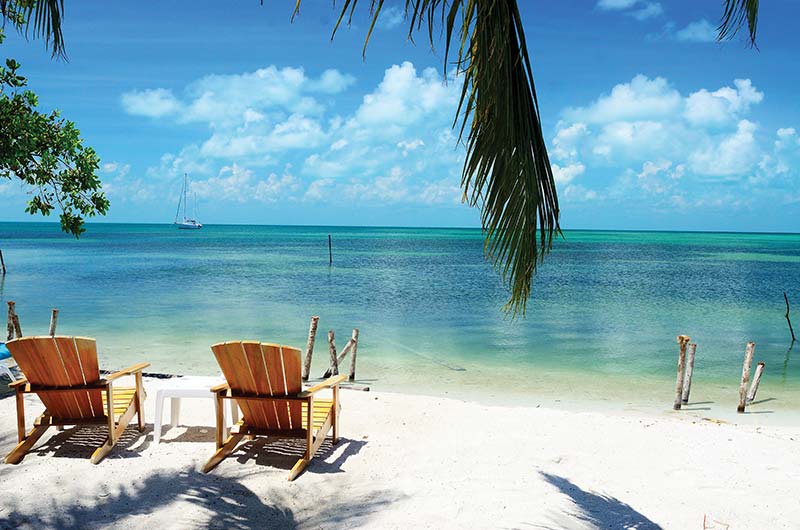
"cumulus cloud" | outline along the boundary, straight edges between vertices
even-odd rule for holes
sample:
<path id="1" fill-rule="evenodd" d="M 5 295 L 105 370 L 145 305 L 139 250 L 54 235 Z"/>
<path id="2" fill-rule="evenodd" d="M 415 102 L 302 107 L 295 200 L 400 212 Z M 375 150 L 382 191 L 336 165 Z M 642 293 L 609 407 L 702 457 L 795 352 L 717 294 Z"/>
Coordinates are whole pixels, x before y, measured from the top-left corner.
<path id="1" fill-rule="evenodd" d="M 795 176 L 792 170 L 800 161 L 800 140 L 794 127 L 783 127 L 777 130 L 773 139 L 766 142 L 761 139 L 757 122 L 748 118 L 753 108 L 764 100 L 764 94 L 747 79 L 735 79 L 731 85 L 713 89 L 701 88 L 683 95 L 664 78 L 637 75 L 629 82 L 619 84 L 586 105 L 564 109 L 551 143 L 555 177 L 563 191 L 564 201 L 619 200 L 637 195 L 662 197 L 673 204 L 699 204 L 696 196 L 689 200 L 686 190 L 707 190 L 723 181 L 746 189 L 780 181 L 786 187 Z M 593 177 L 591 182 L 581 175 L 590 173 Z M 704 195 L 707 206 L 715 203 Z M 591 195 L 589 186 L 598 192 Z"/>
<path id="2" fill-rule="evenodd" d="M 124 109 L 128 114 L 144 116 L 155 118 L 177 113 L 181 108 L 181 104 L 171 91 L 163 88 L 155 88 L 157 89 L 135 90 L 124 93 L 121 97 L 121 102 Z"/>
<path id="3" fill-rule="evenodd" d="M 688 25 L 674 33 L 674 38 L 679 41 L 688 42 L 715 42 L 717 37 L 717 31 L 715 26 L 705 19 L 701 19 L 690 23 Z"/>
<path id="4" fill-rule="evenodd" d="M 437 204 L 457 202 L 463 154 L 452 132 L 452 117 L 459 97 L 460 81 L 452 78 L 448 84 L 434 67 L 418 71 L 410 61 L 388 67 L 381 78 L 349 112 L 336 104 L 337 95 L 353 86 L 354 77 L 336 70 L 327 70 L 314 78 L 300 68 L 270 66 L 242 74 L 205 76 L 185 86 L 179 98 L 165 88 L 126 92 L 121 99 L 129 111 L 147 103 L 146 97 L 171 102 L 149 116 L 173 123 L 200 123 L 208 126 L 207 138 L 183 147 L 177 154 L 165 153 L 157 164 L 146 170 L 155 190 L 178 180 L 185 171 L 192 175 L 193 191 L 198 197 L 238 203 L 289 200 L 330 203 L 346 199 L 376 204 L 393 203 Z M 271 170 L 280 161 L 298 164 L 298 174 Z"/>

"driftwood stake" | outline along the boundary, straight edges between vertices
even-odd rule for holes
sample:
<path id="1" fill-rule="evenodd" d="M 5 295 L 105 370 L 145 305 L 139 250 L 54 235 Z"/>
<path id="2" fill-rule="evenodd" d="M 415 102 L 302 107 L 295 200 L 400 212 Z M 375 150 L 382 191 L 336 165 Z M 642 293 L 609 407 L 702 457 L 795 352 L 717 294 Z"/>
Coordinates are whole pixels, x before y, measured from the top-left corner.
<path id="1" fill-rule="evenodd" d="M 7 328 L 7 341 L 13 340 L 15 331 L 14 326 L 15 302 L 13 301 L 8 301 Z"/>
<path id="2" fill-rule="evenodd" d="M 302 369 L 302 380 L 307 381 L 309 377 L 310 369 L 318 322 L 319 320 L 319 316 L 312 316 L 311 318 L 305 355 L 304 363 Z"/>
<path id="3" fill-rule="evenodd" d="M 789 327 L 792 340 L 792 342 L 795 342 L 796 340 L 791 321 L 789 315 L 790 309 L 788 299 L 786 292 L 784 292 L 784 297 L 786 306 L 786 310 L 785 317 L 787 321 Z"/>
<path id="4" fill-rule="evenodd" d="M 736 411 L 742 414 L 745 410 L 748 386 L 753 355 L 755 347 L 755 343 L 751 342 L 748 342 L 746 348 L 743 365 L 739 396 L 739 403 Z"/>
<path id="5" fill-rule="evenodd" d="M 341 364 L 348 353 L 351 349 L 353 345 L 352 339 L 350 339 L 343 349 L 338 353 L 337 366 Z M 322 378 L 329 378 L 332 374 L 332 370 L 330 366 L 324 374 Z"/>
<path id="6" fill-rule="evenodd" d="M 55 308 L 53 308 L 51 314 L 50 324 L 49 329 L 49 334 L 50 336 L 54 336 L 56 331 L 57 322 L 59 310 Z"/>
<path id="7" fill-rule="evenodd" d="M 685 366 L 687 345 L 690 341 L 690 337 L 683 335 L 677 336 L 677 341 L 679 345 L 679 356 L 677 368 L 676 391 L 676 395 L 673 407 L 676 410 L 680 410 L 682 401 L 684 380 L 685 380 Z"/>
<path id="8" fill-rule="evenodd" d="M 765 362 L 758 362 L 751 386 L 750 387 L 747 397 L 747 402 L 750 403 L 754 401 L 758 388 L 761 376 L 765 367 Z"/>
<path id="9" fill-rule="evenodd" d="M 682 403 L 687 404 L 689 399 L 694 365 L 695 360 L 696 344 L 691 342 L 688 346 L 687 355 L 687 364 L 682 396 Z"/>
<path id="10" fill-rule="evenodd" d="M 328 332 L 329 354 L 330 352 L 331 374 L 334 375 L 338 375 L 338 361 L 336 348 L 335 343 L 335 335 L 333 330 L 329 330 Z"/>
<path id="11" fill-rule="evenodd" d="M 355 381 L 356 365 L 357 351 L 359 331 L 357 328 L 353 328 L 351 342 L 353 344 L 351 354 L 350 364 L 349 371 L 349 381 Z"/>
<path id="12" fill-rule="evenodd" d="M 2 250 L 0 250 L 0 266 L 2 270 L 2 274 L 5 275 L 6 273 L 6 267 L 4 261 Z"/>
<path id="13" fill-rule="evenodd" d="M 331 236 L 329 233 L 328 237 L 329 249 L 329 265 L 332 265 L 332 243 Z"/>

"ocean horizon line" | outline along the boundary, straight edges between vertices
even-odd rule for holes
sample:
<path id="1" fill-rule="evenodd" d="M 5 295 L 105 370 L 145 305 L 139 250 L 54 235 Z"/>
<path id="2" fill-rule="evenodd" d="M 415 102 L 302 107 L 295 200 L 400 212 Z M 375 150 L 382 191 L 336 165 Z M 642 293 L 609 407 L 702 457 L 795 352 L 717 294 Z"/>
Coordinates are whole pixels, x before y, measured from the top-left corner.
<path id="1" fill-rule="evenodd" d="M 293 228 L 357 228 L 382 229 L 433 230 L 461 230 L 482 232 L 482 228 L 478 226 L 471 227 L 465 226 L 423 226 L 401 225 L 341 225 L 311 224 L 237 223 L 203 223 L 203 227 L 238 227 Z M 561 232 L 625 233 L 672 234 L 692 234 L 765 235 L 777 235 L 798 236 L 800 232 L 778 231 L 747 231 L 725 230 L 686 230 L 615 228 L 564 228 Z M 123 225 L 128 226 L 171 226 L 175 223 L 167 222 L 136 222 L 104 221 L 86 221 L 85 226 Z M 59 226 L 59 221 L 10 221 L 0 220 L 0 225 L 24 224 L 29 225 L 48 225 Z"/>

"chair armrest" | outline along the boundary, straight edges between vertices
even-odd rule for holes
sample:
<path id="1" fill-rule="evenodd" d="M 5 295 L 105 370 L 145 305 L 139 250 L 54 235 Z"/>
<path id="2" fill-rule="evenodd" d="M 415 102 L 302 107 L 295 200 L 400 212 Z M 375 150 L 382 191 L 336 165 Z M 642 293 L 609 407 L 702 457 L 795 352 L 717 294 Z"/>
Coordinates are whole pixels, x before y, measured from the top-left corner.
<path id="1" fill-rule="evenodd" d="M 338 385 L 342 382 L 347 379 L 347 375 L 341 374 L 339 375 L 330 377 L 324 381 L 310 387 L 303 392 L 300 393 L 299 396 L 304 397 L 309 396 L 321 390 L 333 387 Z"/>
<path id="2" fill-rule="evenodd" d="M 27 384 L 28 382 L 26 378 L 23 378 L 18 380 L 14 381 L 8 385 L 10 389 L 11 388 L 14 388 Z"/>
<path id="3" fill-rule="evenodd" d="M 221 392 L 226 391 L 230 388 L 228 382 L 225 382 L 212 387 L 211 387 L 210 391 L 215 394 Z"/>
<path id="4" fill-rule="evenodd" d="M 150 366 L 150 363 L 144 362 L 129 367 L 111 374 L 104 378 L 105 382 L 109 383 L 119 378 L 127 375 L 131 375 L 137 372 L 140 372 L 144 369 Z"/>

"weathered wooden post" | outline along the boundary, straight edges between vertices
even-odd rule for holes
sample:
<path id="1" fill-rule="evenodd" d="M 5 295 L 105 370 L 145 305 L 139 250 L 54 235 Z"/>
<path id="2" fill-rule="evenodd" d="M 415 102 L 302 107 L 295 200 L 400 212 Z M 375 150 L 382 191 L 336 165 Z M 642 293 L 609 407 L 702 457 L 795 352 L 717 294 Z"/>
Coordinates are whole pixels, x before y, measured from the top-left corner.
<path id="1" fill-rule="evenodd" d="M 7 341 L 13 340 L 14 336 L 14 318 L 15 311 L 14 309 L 15 305 L 15 301 L 8 301 L 7 304 L 8 304 L 7 329 Z"/>
<path id="2" fill-rule="evenodd" d="M 790 312 L 790 308 L 786 292 L 783 292 L 786 306 L 786 310 L 785 317 L 787 321 L 789 327 L 792 340 L 793 344 L 796 340 L 796 339 L 790 318 L 789 314 Z"/>
<path id="3" fill-rule="evenodd" d="M 353 339 L 349 339 L 347 343 L 338 354 L 337 359 L 337 366 L 339 366 L 342 362 L 352 347 L 353 343 Z M 323 375 L 323 378 L 329 378 L 332 374 L 332 367 L 329 367 Z"/>
<path id="4" fill-rule="evenodd" d="M 2 274 L 5 275 L 6 273 L 6 267 L 4 261 L 2 250 L 0 250 L 0 266 L 2 270 Z"/>
<path id="5" fill-rule="evenodd" d="M 688 346 L 687 355 L 687 364 L 682 396 L 682 403 L 687 405 L 689 398 L 694 364 L 695 360 L 696 344 L 691 342 Z"/>
<path id="6" fill-rule="evenodd" d="M 352 332 L 351 342 L 352 346 L 351 351 L 351 355 L 349 373 L 349 381 L 355 381 L 356 362 L 359 330 L 355 327 Z"/>
<path id="7" fill-rule="evenodd" d="M 761 377 L 765 366 L 765 362 L 758 362 L 752 384 L 751 383 L 750 389 L 747 396 L 747 402 L 752 403 L 755 399 Z"/>
<path id="8" fill-rule="evenodd" d="M 679 356 L 677 370 L 676 391 L 676 395 L 673 407 L 676 410 L 680 410 L 682 401 L 683 390 L 683 386 L 685 378 L 685 371 L 686 351 L 687 345 L 690 341 L 690 337 L 683 335 L 677 336 L 677 341 L 679 344 Z"/>
<path id="9" fill-rule="evenodd" d="M 23 336 L 21 330 L 18 314 L 17 316 L 16 312 L 13 316 L 13 322 L 16 338 L 20 338 Z"/>
<path id="10" fill-rule="evenodd" d="M 329 250 L 329 265 L 332 265 L 332 241 L 330 233 L 328 236 Z"/>
<path id="11" fill-rule="evenodd" d="M 49 333 L 50 337 L 55 335 L 58 316 L 59 310 L 55 308 L 53 308 L 51 314 L 50 324 L 49 329 Z"/>
<path id="12" fill-rule="evenodd" d="M 742 414 L 745 410 L 750 371 L 755 347 L 755 343 L 751 342 L 748 342 L 746 348 L 743 365 L 739 396 L 739 403 L 736 411 Z"/>
<path id="13" fill-rule="evenodd" d="M 328 334 L 328 338 L 330 358 L 330 362 L 331 364 L 330 369 L 332 375 L 338 375 L 338 361 L 336 347 L 334 342 L 335 338 L 334 331 L 329 329 Z"/>
<path id="14" fill-rule="evenodd" d="M 316 332 L 319 319 L 319 316 L 312 316 L 311 318 L 306 349 L 304 362 L 302 370 L 302 380 L 307 381 L 309 377 L 310 369 L 312 358 Z"/>

